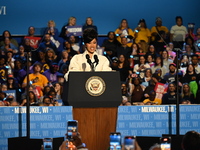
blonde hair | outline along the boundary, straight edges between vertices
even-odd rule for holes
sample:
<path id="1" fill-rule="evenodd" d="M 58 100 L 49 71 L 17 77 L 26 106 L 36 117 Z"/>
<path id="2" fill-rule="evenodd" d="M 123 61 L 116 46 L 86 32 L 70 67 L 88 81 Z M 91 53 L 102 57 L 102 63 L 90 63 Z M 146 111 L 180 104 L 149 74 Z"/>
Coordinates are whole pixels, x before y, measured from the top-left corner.
<path id="1" fill-rule="evenodd" d="M 68 25 L 69 25 L 71 20 L 75 19 L 76 21 L 76 18 L 72 16 L 68 19 Z M 76 24 L 76 23 L 75 22 L 75 24 Z"/>
<path id="2" fill-rule="evenodd" d="M 55 28 L 56 24 L 55 24 L 54 20 L 49 20 L 47 25 L 49 28 L 49 24 L 52 23 Z"/>

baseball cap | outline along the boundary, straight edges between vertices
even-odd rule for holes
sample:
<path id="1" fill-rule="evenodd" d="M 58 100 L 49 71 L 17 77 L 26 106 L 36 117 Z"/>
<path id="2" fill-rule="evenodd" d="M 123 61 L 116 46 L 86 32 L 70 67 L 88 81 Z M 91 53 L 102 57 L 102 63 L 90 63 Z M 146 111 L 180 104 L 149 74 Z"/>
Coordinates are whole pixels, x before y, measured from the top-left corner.
<path id="1" fill-rule="evenodd" d="M 172 63 L 168 66 L 174 65 L 172 66 L 176 67 L 176 64 L 175 63 Z"/>

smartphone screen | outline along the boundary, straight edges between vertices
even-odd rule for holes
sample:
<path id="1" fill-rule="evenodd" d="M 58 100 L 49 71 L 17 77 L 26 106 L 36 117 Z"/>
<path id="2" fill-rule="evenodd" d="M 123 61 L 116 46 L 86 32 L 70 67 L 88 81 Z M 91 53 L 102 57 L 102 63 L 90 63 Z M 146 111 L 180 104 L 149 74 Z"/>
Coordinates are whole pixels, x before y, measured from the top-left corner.
<path id="1" fill-rule="evenodd" d="M 171 137 L 164 137 L 160 138 L 160 140 L 161 150 L 171 150 Z"/>
<path id="2" fill-rule="evenodd" d="M 110 133 L 110 150 L 121 150 L 121 134 L 118 132 L 114 132 L 116 133 Z"/>
<path id="3" fill-rule="evenodd" d="M 72 135 L 77 133 L 78 131 L 78 121 L 76 120 L 68 120 L 67 125 L 67 139 L 71 140 L 72 139 Z"/>
<path id="4" fill-rule="evenodd" d="M 43 144 L 44 150 L 53 150 L 53 139 L 51 138 L 44 138 L 43 140 Z"/>
<path id="5" fill-rule="evenodd" d="M 134 150 L 135 146 L 135 137 L 133 136 L 125 136 L 124 141 L 124 146 L 125 150 Z"/>

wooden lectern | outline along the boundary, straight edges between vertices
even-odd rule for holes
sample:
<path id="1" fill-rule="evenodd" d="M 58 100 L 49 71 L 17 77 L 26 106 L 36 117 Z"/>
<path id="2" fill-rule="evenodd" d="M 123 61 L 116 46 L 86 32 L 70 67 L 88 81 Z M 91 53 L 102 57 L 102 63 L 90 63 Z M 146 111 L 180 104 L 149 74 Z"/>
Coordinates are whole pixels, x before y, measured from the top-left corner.
<path id="1" fill-rule="evenodd" d="M 70 72 L 69 76 L 68 89 L 68 99 L 69 105 L 73 105 L 73 116 L 74 120 L 78 120 L 78 130 L 82 136 L 82 140 L 86 145 L 89 150 L 107 150 L 109 147 L 109 136 L 110 132 L 115 132 L 116 130 L 117 110 L 122 98 L 121 91 L 121 86 L 120 81 L 119 72 Z"/>

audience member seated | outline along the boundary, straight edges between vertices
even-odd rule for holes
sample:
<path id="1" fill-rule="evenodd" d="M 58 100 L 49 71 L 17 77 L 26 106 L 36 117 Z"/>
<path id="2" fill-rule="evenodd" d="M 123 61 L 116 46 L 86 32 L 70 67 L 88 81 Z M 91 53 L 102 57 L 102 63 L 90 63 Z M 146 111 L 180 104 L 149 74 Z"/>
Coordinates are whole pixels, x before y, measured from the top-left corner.
<path id="1" fill-rule="evenodd" d="M 63 50 L 62 52 L 60 61 L 58 63 L 59 68 L 59 72 L 61 72 L 61 69 L 62 65 L 67 64 L 69 65 L 70 60 L 69 57 L 69 52 L 68 54 L 67 50 Z"/>
<path id="2" fill-rule="evenodd" d="M 151 33 L 149 29 L 147 28 L 146 21 L 144 19 L 140 19 L 138 24 L 138 28 L 137 26 L 134 31 L 135 43 L 138 43 L 142 40 L 146 42 L 147 43 L 151 42 L 150 41 Z"/>
<path id="3" fill-rule="evenodd" d="M 121 44 L 120 43 L 116 38 L 116 36 L 114 32 L 113 31 L 109 31 L 107 35 L 108 39 L 105 39 L 103 42 L 102 46 L 101 46 L 104 50 L 105 53 L 106 51 L 106 56 L 110 58 L 111 60 L 113 57 L 117 57 L 116 50 L 118 46 L 119 48 Z"/>
<path id="4" fill-rule="evenodd" d="M 54 85 L 53 86 L 55 90 L 56 94 L 56 99 L 61 100 L 62 99 L 61 96 L 63 92 L 63 88 L 61 84 L 62 83 L 56 82 L 52 84 Z"/>
<path id="5" fill-rule="evenodd" d="M 85 23 L 82 28 L 83 28 L 83 31 L 88 28 L 92 28 L 96 30 L 97 34 L 98 32 L 97 25 L 96 27 L 93 23 L 93 19 L 91 17 L 87 17 Z"/>
<path id="6" fill-rule="evenodd" d="M 33 49 L 35 48 L 31 46 L 31 42 L 29 38 L 25 38 L 23 42 L 24 51 L 27 52 L 25 53 L 29 55 L 29 59 L 31 59 L 31 61 L 35 62 L 36 61 L 38 56 L 37 57 L 37 53 L 36 49 Z"/>
<path id="7" fill-rule="evenodd" d="M 144 71 L 144 78 L 142 80 L 142 85 L 145 85 L 143 86 L 147 87 L 149 86 L 149 82 L 152 78 L 152 70 L 150 68 L 146 68 Z"/>
<path id="8" fill-rule="evenodd" d="M 176 78 L 176 64 L 175 63 L 171 63 L 169 66 L 169 72 L 168 72 L 164 75 L 164 79 L 167 83 L 174 82 Z"/>
<path id="9" fill-rule="evenodd" d="M 40 73 L 41 69 L 41 64 L 38 63 L 33 65 L 33 70 L 34 72 L 30 74 L 29 73 L 29 77 L 30 83 L 27 83 L 27 78 L 26 76 L 22 84 L 22 88 L 26 88 L 24 87 L 28 86 L 26 85 L 31 83 L 33 86 L 38 87 L 38 91 L 39 89 L 40 91 L 44 89 L 44 88 L 47 84 L 48 83 L 48 79 L 43 75 Z"/>
<path id="10" fill-rule="evenodd" d="M 46 58 L 46 62 L 50 63 L 54 63 L 55 61 L 55 64 L 58 60 L 58 58 L 56 54 L 53 49 L 50 48 L 46 50 L 45 56 Z"/>
<path id="11" fill-rule="evenodd" d="M 15 65 L 14 64 L 13 74 L 14 78 L 15 78 L 17 83 L 19 84 L 17 85 L 21 87 L 20 82 L 18 79 L 19 72 L 23 67 L 22 61 L 17 59 L 16 59 L 14 63 Z"/>
<path id="12" fill-rule="evenodd" d="M 29 98 L 30 106 L 37 106 L 38 104 L 38 102 L 37 97 L 33 91 L 29 91 L 29 96 L 28 94 Z M 27 100 L 27 98 L 24 98 L 21 103 L 20 106 L 26 106 Z"/>
<path id="13" fill-rule="evenodd" d="M 37 61 L 33 64 L 38 63 L 40 63 L 42 67 L 41 71 L 40 72 L 42 73 L 50 68 L 49 65 L 50 62 L 48 61 L 46 57 L 46 53 L 44 51 L 40 50 L 38 52 L 38 61 Z"/>
<path id="14" fill-rule="evenodd" d="M 133 102 L 142 102 L 142 99 L 144 92 L 145 87 L 142 85 L 141 84 L 142 81 L 141 80 L 139 77 L 134 77 L 131 81 L 130 79 L 129 86 L 129 92 L 131 96 L 131 104 L 133 104 Z"/>
<path id="15" fill-rule="evenodd" d="M 48 80 L 50 83 L 57 82 L 58 80 L 57 79 L 57 75 L 61 73 L 58 72 L 59 68 L 59 67 L 57 63 L 53 63 L 50 65 L 50 69 L 46 70 L 43 74 Z"/>
<path id="16" fill-rule="evenodd" d="M 75 55 L 79 53 L 75 51 L 74 51 L 71 45 L 68 41 L 65 41 L 64 44 L 64 50 L 66 50 L 67 51 L 69 55 L 69 59 L 71 60 L 71 58 Z"/>
<path id="17" fill-rule="evenodd" d="M 199 74 L 200 72 L 200 67 L 199 62 L 198 55 L 195 54 L 191 56 L 191 60 L 192 64 L 195 68 L 196 73 Z"/>
<path id="18" fill-rule="evenodd" d="M 190 36 L 189 36 L 185 38 L 185 42 L 184 45 L 190 45 L 188 46 L 192 49 L 190 50 L 195 53 L 196 51 L 195 50 L 194 43 L 194 39 Z M 183 49 L 184 51 L 184 46 Z"/>
<path id="19" fill-rule="evenodd" d="M 195 40 L 194 44 L 195 50 L 196 51 L 198 52 L 200 49 L 199 42 L 200 44 L 200 27 L 198 27 L 196 31 Z"/>
<path id="20" fill-rule="evenodd" d="M 144 40 L 140 40 L 138 44 L 139 48 L 139 55 L 145 55 L 148 49 L 148 42 L 147 44 Z"/>
<path id="21" fill-rule="evenodd" d="M 155 23 L 156 25 L 151 28 L 151 40 L 152 42 L 155 41 L 156 36 L 158 35 L 159 31 L 164 31 L 169 37 L 169 31 L 167 27 L 166 26 L 162 26 L 162 18 L 161 17 L 157 17 L 155 21 Z"/>
<path id="22" fill-rule="evenodd" d="M 6 82 L 7 79 L 8 69 L 6 66 L 6 57 L 2 55 L 0 57 L 0 82 L 1 84 Z"/>
<path id="23" fill-rule="evenodd" d="M 156 69 L 161 69 L 162 70 L 162 74 L 161 77 L 163 78 L 166 73 L 168 72 L 168 68 L 166 68 L 163 64 L 163 58 L 162 60 L 161 56 L 158 55 L 155 60 L 155 65 L 150 69 L 152 69 L 152 73 L 155 73 Z"/>
<path id="24" fill-rule="evenodd" d="M 35 28 L 32 26 L 31 25 L 28 29 L 28 35 L 23 38 L 26 39 L 30 39 L 30 46 L 34 48 L 35 49 L 37 49 L 41 41 L 41 37 L 37 37 L 33 34 L 35 34 Z"/>
<path id="25" fill-rule="evenodd" d="M 121 39 L 122 37 L 126 37 L 128 38 L 127 40 L 128 44 L 126 44 L 130 47 L 132 46 L 133 40 L 132 40 L 134 37 L 134 33 L 130 27 L 129 29 L 128 21 L 126 19 L 122 19 L 120 24 L 119 27 L 115 30 L 115 34 L 118 36 L 117 39 L 120 43 L 122 43 Z"/>
<path id="26" fill-rule="evenodd" d="M 71 44 L 72 49 L 78 53 L 79 55 L 80 51 L 80 46 L 78 42 L 77 41 L 76 37 L 74 35 L 70 35 L 69 38 L 68 42 Z"/>
<path id="27" fill-rule="evenodd" d="M 183 23 L 182 17 L 181 16 L 177 16 L 175 19 L 176 21 L 176 25 L 172 26 L 170 30 L 170 42 L 173 42 L 175 48 L 179 48 L 181 49 L 183 48 L 183 44 L 185 40 L 186 34 L 188 34 L 187 29 L 186 27 L 182 25 Z"/>
<path id="28" fill-rule="evenodd" d="M 156 93 L 153 89 L 151 92 L 150 90 L 149 97 L 149 98 L 144 100 L 143 103 L 145 104 L 149 102 L 151 102 L 153 104 L 157 105 L 161 105 L 162 101 L 161 99 L 156 98 Z"/>
<path id="29" fill-rule="evenodd" d="M 194 94 L 191 93 L 189 84 L 188 83 L 184 83 L 182 87 L 182 89 L 180 97 L 180 102 L 182 103 L 184 101 L 189 101 L 190 103 L 195 104 L 196 102 L 195 101 Z"/>
<path id="30" fill-rule="evenodd" d="M 13 57 L 13 51 L 12 50 L 8 50 L 6 53 L 6 65 L 8 69 L 8 74 L 13 74 L 14 64 L 15 59 Z"/>
<path id="31" fill-rule="evenodd" d="M 191 64 L 189 64 L 186 70 L 186 74 L 184 76 L 182 80 L 182 83 L 190 83 L 192 81 L 196 81 L 196 83 L 199 83 L 200 77 L 199 79 L 199 74 L 197 74 L 195 69 L 193 65 Z"/>
<path id="32" fill-rule="evenodd" d="M 1 51 L 2 55 L 5 55 L 6 52 L 10 50 L 11 50 L 15 53 L 19 52 L 18 51 L 17 47 L 13 44 L 11 42 L 9 38 L 7 37 L 6 37 L 3 42 L 3 45 L 1 47 Z"/>
<path id="33" fill-rule="evenodd" d="M 190 58 L 187 54 L 183 54 L 180 59 L 180 69 L 183 73 L 183 75 L 185 75 L 187 66 L 189 65 L 190 61 L 189 62 Z"/>
<path id="34" fill-rule="evenodd" d="M 59 45 L 57 45 L 56 41 L 58 40 L 59 34 L 58 29 L 54 26 L 56 26 L 55 22 L 53 20 L 49 20 L 47 26 L 47 28 L 45 30 L 44 35 L 47 34 L 51 35 L 50 36 L 51 41 L 55 44 L 58 49 Z"/>
<path id="35" fill-rule="evenodd" d="M 162 100 L 162 104 L 168 104 L 166 105 L 171 104 L 176 104 L 177 102 L 177 94 L 176 87 L 174 83 L 169 83 L 168 88 L 168 92 L 163 95 Z"/>
<path id="36" fill-rule="evenodd" d="M 132 51 L 131 55 L 133 56 L 134 60 L 134 64 L 138 64 L 139 62 L 139 57 L 141 54 L 142 53 L 140 48 L 138 44 L 137 43 L 133 43 L 132 47 Z"/>
<path id="37" fill-rule="evenodd" d="M 52 102 L 52 100 L 49 96 L 45 96 L 44 95 L 43 100 L 42 106 L 54 106 Z"/>
<path id="38" fill-rule="evenodd" d="M 148 50 L 146 54 L 147 55 L 151 54 L 153 57 L 153 59 L 155 59 L 157 55 L 157 53 L 156 53 L 154 45 L 149 45 Z"/>
<path id="39" fill-rule="evenodd" d="M 130 57 L 132 49 L 131 51 L 131 47 L 130 47 L 127 45 L 128 41 L 129 40 L 125 37 L 122 37 L 121 40 L 121 46 L 119 47 L 117 47 L 117 56 L 120 57 L 118 56 L 123 55 L 128 59 Z"/>
<path id="40" fill-rule="evenodd" d="M 75 26 L 76 24 L 76 18 L 72 16 L 68 19 L 68 21 L 67 25 L 64 25 L 61 30 L 60 37 L 61 37 L 66 40 L 67 40 L 69 35 L 69 31 L 67 31 L 68 26 Z"/>
<path id="41" fill-rule="evenodd" d="M 133 72 L 138 73 L 136 74 L 140 74 L 139 75 L 142 80 L 144 77 L 144 71 L 146 68 L 150 68 L 150 66 L 147 62 L 146 64 L 146 60 L 145 56 L 141 55 L 139 58 L 139 63 L 134 66 Z"/>
<path id="42" fill-rule="evenodd" d="M 15 56 L 14 54 L 14 59 L 17 60 L 19 60 L 24 63 L 27 61 L 25 50 L 23 45 L 20 45 L 19 47 L 19 51 Z"/>
<path id="43" fill-rule="evenodd" d="M 49 49 L 50 48 L 54 50 L 55 53 L 57 53 L 57 50 L 58 52 L 56 45 L 51 41 L 51 37 L 50 34 L 45 34 L 44 37 L 44 41 L 41 43 L 40 44 L 37 51 L 42 50 L 46 52 L 48 48 Z"/>
<path id="44" fill-rule="evenodd" d="M 155 65 L 153 55 L 149 54 L 147 54 L 145 55 L 148 65 L 149 63 L 150 68 L 154 66 Z"/>
<path id="45" fill-rule="evenodd" d="M 185 46 L 184 44 L 184 49 L 186 50 L 182 51 L 183 54 L 187 54 L 188 56 L 192 56 L 194 54 L 193 51 L 190 46 L 186 44 Z"/>
<path id="46" fill-rule="evenodd" d="M 5 46 L 5 42 L 4 44 L 5 38 L 9 38 L 10 40 L 11 45 L 14 45 L 15 48 L 18 48 L 18 44 L 16 40 L 12 38 L 11 33 L 7 30 L 5 30 L 2 34 L 2 41 L 0 43 L 0 47 L 3 46 Z"/>
<path id="47" fill-rule="evenodd" d="M 118 58 L 118 60 L 116 66 L 112 65 L 112 70 L 114 70 L 119 71 L 120 75 L 120 81 L 122 82 L 126 82 L 127 78 L 128 78 L 129 74 L 133 73 L 132 72 L 130 68 L 130 66 L 127 58 L 125 58 L 125 57 L 122 53 Z"/>
<path id="48" fill-rule="evenodd" d="M 164 50 L 161 55 L 163 60 L 163 65 L 167 68 L 169 68 L 169 65 L 174 62 L 173 61 L 172 59 L 169 59 L 169 54 L 167 50 Z"/>

